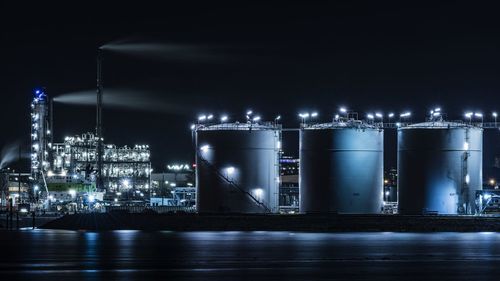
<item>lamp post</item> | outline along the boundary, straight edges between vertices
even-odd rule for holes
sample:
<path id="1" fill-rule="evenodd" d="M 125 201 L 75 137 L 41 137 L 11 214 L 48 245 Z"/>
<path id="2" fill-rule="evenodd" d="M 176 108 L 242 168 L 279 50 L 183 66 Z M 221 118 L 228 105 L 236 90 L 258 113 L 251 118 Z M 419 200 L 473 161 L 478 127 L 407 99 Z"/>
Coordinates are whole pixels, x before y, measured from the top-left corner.
<path id="1" fill-rule="evenodd" d="M 302 120 L 302 124 L 305 125 L 306 123 L 306 119 L 310 117 L 310 114 L 308 113 L 300 113 L 299 116 Z"/>
<path id="2" fill-rule="evenodd" d="M 481 119 L 481 125 L 483 122 L 483 114 L 481 113 L 476 112 L 475 114 L 474 112 L 474 116 Z"/>
<path id="3" fill-rule="evenodd" d="M 347 120 L 348 118 L 348 111 L 346 107 L 340 107 L 339 110 L 343 115 L 344 113 Z"/>
<path id="4" fill-rule="evenodd" d="M 472 120 L 473 112 L 467 112 L 466 114 L 465 112 L 465 117 L 469 119 L 469 123 L 472 124 Z"/>

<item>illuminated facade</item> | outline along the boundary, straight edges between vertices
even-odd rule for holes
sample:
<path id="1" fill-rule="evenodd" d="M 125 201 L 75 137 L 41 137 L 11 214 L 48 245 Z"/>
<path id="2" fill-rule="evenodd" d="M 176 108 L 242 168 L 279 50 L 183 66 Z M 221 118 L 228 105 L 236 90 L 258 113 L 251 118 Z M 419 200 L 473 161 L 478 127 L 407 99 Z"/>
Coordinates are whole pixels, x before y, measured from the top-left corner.
<path id="1" fill-rule="evenodd" d="M 299 159 L 289 156 L 282 156 L 280 159 L 280 178 L 279 199 L 280 211 L 286 213 L 299 211 Z"/>
<path id="2" fill-rule="evenodd" d="M 38 88 L 33 91 L 33 99 L 31 105 L 31 133 L 30 137 L 31 141 L 31 176 L 37 181 L 41 181 L 49 169 L 50 163 L 50 151 L 52 144 L 52 124 L 51 104 L 44 90 L 45 89 Z"/>
<path id="3" fill-rule="evenodd" d="M 104 189 L 111 192 L 117 192 L 131 189 L 138 190 L 149 189 L 150 185 L 151 166 L 149 145 L 141 145 L 118 147 L 112 144 L 104 144 L 103 167 L 102 173 L 104 185 Z M 52 154 L 53 154 L 49 176 L 55 178 L 59 176 L 81 179 L 85 182 L 92 182 L 95 186 L 96 172 L 96 157 L 97 137 L 91 133 L 87 133 L 80 136 L 66 137 L 63 143 L 55 143 L 52 147 Z"/>

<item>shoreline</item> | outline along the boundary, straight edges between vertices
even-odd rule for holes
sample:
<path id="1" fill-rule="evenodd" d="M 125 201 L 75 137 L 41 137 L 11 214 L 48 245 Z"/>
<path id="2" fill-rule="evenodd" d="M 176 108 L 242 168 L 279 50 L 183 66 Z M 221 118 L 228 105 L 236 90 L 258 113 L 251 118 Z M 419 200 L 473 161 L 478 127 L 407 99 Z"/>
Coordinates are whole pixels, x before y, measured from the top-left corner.
<path id="1" fill-rule="evenodd" d="M 303 215 L 248 215 L 236 214 L 226 215 L 204 214 L 138 214 L 117 212 L 115 213 L 92 213 L 67 215 L 46 223 L 38 228 L 45 229 L 84 230 L 97 231 L 120 230 L 173 231 L 287 231 L 310 232 L 484 232 L 500 232 L 500 217 L 486 216 L 479 217 L 475 216 L 420 216 L 398 215 L 345 215 L 325 214 Z"/>

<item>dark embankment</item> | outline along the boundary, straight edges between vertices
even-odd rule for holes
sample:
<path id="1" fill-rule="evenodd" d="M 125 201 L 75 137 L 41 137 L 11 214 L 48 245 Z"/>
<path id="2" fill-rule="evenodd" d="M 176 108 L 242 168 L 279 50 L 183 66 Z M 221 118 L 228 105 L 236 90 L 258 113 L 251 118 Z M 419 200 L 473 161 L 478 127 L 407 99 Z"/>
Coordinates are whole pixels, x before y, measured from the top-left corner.
<path id="1" fill-rule="evenodd" d="M 454 231 L 465 232 L 488 231 L 500 231 L 500 218 L 494 217 L 429 216 L 369 215 L 210 215 L 188 214 L 143 214 L 115 213 L 100 213 L 67 215 L 44 225 L 40 228 L 55 229 L 84 230 L 99 231 L 125 229 L 146 230 L 197 231 L 290 231 L 323 232 L 363 231 L 431 232 L 438 231 Z"/>

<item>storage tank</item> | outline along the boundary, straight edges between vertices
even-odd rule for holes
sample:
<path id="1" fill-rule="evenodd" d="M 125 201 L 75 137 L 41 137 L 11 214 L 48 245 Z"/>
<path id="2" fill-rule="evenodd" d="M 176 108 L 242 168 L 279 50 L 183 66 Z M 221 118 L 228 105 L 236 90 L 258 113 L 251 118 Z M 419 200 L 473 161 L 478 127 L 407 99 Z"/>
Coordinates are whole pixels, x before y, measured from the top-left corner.
<path id="1" fill-rule="evenodd" d="M 203 126 L 198 125 L 195 130 L 196 136 L 197 154 L 196 158 L 197 168 L 197 210 L 201 213 L 278 213 L 279 157 L 281 134 L 281 126 L 274 123 L 228 123 L 215 125 Z"/>
<path id="2" fill-rule="evenodd" d="M 383 130 L 374 125 L 352 120 L 348 122 L 337 122 L 304 126 L 300 132 L 300 212 L 305 213 L 336 213 L 373 214 L 381 212 L 383 193 Z"/>
<path id="3" fill-rule="evenodd" d="M 467 124 L 455 122 L 438 121 L 415 124 L 398 129 L 398 174 L 399 214 L 473 214 L 477 212 L 475 201 L 476 191 L 482 189 L 482 129 Z"/>

